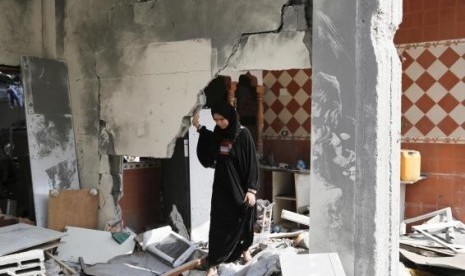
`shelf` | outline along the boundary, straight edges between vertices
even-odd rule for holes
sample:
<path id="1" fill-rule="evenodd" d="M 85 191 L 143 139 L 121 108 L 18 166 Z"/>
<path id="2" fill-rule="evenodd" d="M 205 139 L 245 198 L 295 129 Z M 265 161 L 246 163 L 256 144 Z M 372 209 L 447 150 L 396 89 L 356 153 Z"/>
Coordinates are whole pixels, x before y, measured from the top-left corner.
<path id="1" fill-rule="evenodd" d="M 415 181 L 402 181 L 401 179 L 400 184 L 413 184 L 424 179 L 426 179 L 426 177 L 422 176 L 417 180 Z"/>
<path id="2" fill-rule="evenodd" d="M 296 197 L 295 196 L 291 196 L 279 195 L 274 197 L 276 198 L 275 199 L 283 200 L 287 200 L 296 201 Z"/>
<path id="3" fill-rule="evenodd" d="M 306 174 L 310 174 L 310 170 L 308 169 L 303 169 L 289 168 L 285 168 L 277 166 L 273 166 L 260 164 L 259 167 L 261 169 L 271 171 L 285 172 L 292 173 Z"/>

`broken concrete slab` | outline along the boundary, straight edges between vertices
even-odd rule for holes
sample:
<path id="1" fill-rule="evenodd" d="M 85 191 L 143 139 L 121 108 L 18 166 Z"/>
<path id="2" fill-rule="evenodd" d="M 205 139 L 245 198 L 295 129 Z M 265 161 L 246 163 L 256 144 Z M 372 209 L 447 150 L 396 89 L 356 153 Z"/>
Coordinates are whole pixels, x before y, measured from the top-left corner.
<path id="1" fill-rule="evenodd" d="M 23 250 L 57 240 L 67 235 L 68 234 L 44 228 L 22 223 L 18 223 L 0 228 L 0 256 L 12 253 Z"/>
<path id="2" fill-rule="evenodd" d="M 257 34 L 250 36 L 243 37 L 237 50 L 231 58 L 225 70 L 233 71 L 236 70 L 255 70 L 259 69 L 276 70 L 282 70 L 300 68 L 311 68 L 310 54 L 305 44 L 303 43 L 305 32 L 301 31 L 282 31 L 278 33 L 273 33 Z M 290 51 L 294 54 L 289 55 Z"/>
<path id="3" fill-rule="evenodd" d="M 117 256 L 111 259 L 106 263 L 98 263 L 94 265 L 84 267 L 83 269 L 86 275 L 105 276 L 125 276 L 129 275 L 140 276 L 146 276 L 161 275 L 167 271 L 171 270 L 172 268 L 161 260 L 156 258 L 148 252 L 141 251 L 130 255 L 125 255 Z"/>
<path id="4" fill-rule="evenodd" d="M 411 261 L 419 265 L 424 265 L 440 267 L 455 269 L 465 270 L 465 254 L 462 253 L 452 257 L 428 257 L 417 254 L 404 249 L 400 249 L 400 253 L 406 258 Z"/>
<path id="5" fill-rule="evenodd" d="M 145 251 L 139 251 L 129 255 L 125 255 L 117 256 L 108 261 L 108 263 L 100 263 L 90 266 L 83 265 L 83 270 L 86 275 L 105 276 L 125 276 L 129 275 L 140 276 L 151 276 L 155 275 L 170 276 L 177 276 L 196 267 L 201 265 L 207 254 L 203 251 L 197 250 L 185 264 L 174 268 L 152 254 Z"/>
<path id="6" fill-rule="evenodd" d="M 284 254 L 280 255 L 280 262 L 283 275 L 306 275 L 310 270 L 314 276 L 342 276 L 346 275 L 342 266 L 342 264 L 337 253 L 320 253 L 316 254 Z"/>
<path id="7" fill-rule="evenodd" d="M 119 155 L 150 156 L 162 158 L 171 157 L 173 151 L 175 138 L 184 134 L 182 118 L 190 114 L 198 99 L 198 95 L 211 78 L 211 41 L 204 39 L 150 44 L 143 46 L 131 46 L 123 49 L 123 56 L 119 64 L 125 69 L 115 72 L 114 68 L 103 61 L 113 54 L 111 49 L 100 53 L 97 59 L 97 72 L 100 78 L 100 101 L 101 105 L 100 114 L 101 118 L 105 123 L 107 131 L 113 140 L 115 153 Z M 169 104 L 176 103 L 176 108 Z"/>
<path id="8" fill-rule="evenodd" d="M 133 253 L 135 247 L 134 234 L 124 242 L 122 244 L 118 244 L 112 237 L 111 232 L 68 226 L 66 228 L 67 237 L 63 238 L 61 243 L 58 248 L 58 258 L 63 261 L 68 262 L 79 263 L 79 257 L 83 258 L 86 264 L 104 263 L 116 256 Z"/>

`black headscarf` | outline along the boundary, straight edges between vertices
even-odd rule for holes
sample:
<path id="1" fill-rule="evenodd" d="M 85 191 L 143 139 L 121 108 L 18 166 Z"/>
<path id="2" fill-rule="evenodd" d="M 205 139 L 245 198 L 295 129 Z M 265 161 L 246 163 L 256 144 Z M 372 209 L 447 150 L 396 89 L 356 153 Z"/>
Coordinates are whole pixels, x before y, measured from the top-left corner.
<path id="1" fill-rule="evenodd" d="M 220 101 L 211 108 L 211 112 L 212 116 L 215 114 L 219 114 L 228 120 L 229 124 L 226 129 L 222 129 L 215 125 L 214 133 L 220 138 L 224 138 L 233 140 L 235 137 L 237 131 L 240 127 L 240 123 L 239 123 L 236 111 L 233 106 L 226 101 Z"/>

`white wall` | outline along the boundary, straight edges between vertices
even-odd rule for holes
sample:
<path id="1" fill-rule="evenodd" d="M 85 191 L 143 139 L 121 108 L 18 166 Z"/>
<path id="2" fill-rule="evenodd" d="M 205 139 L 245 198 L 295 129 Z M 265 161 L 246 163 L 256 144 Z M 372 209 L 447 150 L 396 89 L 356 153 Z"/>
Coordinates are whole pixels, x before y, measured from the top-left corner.
<path id="1" fill-rule="evenodd" d="M 199 134 L 193 126 L 189 130 L 189 159 L 190 181 L 191 222 L 191 239 L 196 242 L 201 241 L 208 241 L 208 232 L 210 223 L 210 212 L 214 170 L 209 168 L 204 168 L 200 163 L 197 157 L 196 150 L 199 137 Z M 208 128 L 208 129 L 213 130 L 215 123 L 212 118 L 210 109 L 202 109 L 200 112 L 200 123 Z"/>

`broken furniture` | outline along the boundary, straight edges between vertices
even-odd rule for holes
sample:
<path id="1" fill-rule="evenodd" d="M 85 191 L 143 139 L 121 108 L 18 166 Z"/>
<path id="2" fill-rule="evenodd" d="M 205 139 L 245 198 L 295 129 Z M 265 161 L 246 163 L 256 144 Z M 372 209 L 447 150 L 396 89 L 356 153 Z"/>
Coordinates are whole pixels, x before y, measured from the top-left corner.
<path id="1" fill-rule="evenodd" d="M 81 265 L 86 275 L 107 276 L 124 276 L 128 275 L 149 276 L 157 275 L 170 276 L 177 276 L 196 267 L 201 265 L 207 254 L 202 251 L 197 249 L 195 245 L 180 235 L 172 231 L 171 226 L 165 226 L 139 234 L 135 238 L 143 251 L 137 251 L 131 254 L 116 256 L 104 263 L 102 262 L 89 266 L 85 264 Z"/>
<path id="2" fill-rule="evenodd" d="M 452 211 L 450 207 L 405 220 L 401 224 L 401 233 L 405 233 L 400 238 L 400 252 L 403 257 L 418 265 L 423 265 L 431 267 L 439 267 L 465 271 L 465 265 L 463 265 L 465 258 L 465 225 L 460 221 L 454 219 L 452 215 Z M 412 225 L 414 232 L 407 235 L 405 235 L 407 224 L 424 222 L 422 224 Z M 465 273 L 461 272 L 460 276 Z"/>
<path id="3" fill-rule="evenodd" d="M 173 231 L 170 226 L 166 226 L 155 229 L 146 232 L 142 234 L 142 241 L 141 243 L 142 249 L 147 251 L 153 254 L 158 257 L 162 258 L 174 267 L 176 267 L 184 263 L 191 255 L 196 249 L 195 244 Z"/>
<path id="4" fill-rule="evenodd" d="M 435 222 L 449 222 L 453 221 L 452 212 L 451 208 L 449 207 L 438 210 L 425 214 L 411 218 L 403 220 L 401 220 L 400 227 L 400 234 L 404 235 L 405 233 L 406 235 L 406 227 L 407 225 L 412 223 L 417 222 L 436 217 Z"/>
<path id="5" fill-rule="evenodd" d="M 257 199 L 256 203 L 257 207 L 257 223 L 259 227 L 259 231 L 261 234 L 265 234 L 267 235 L 271 233 L 272 217 L 273 219 L 272 214 L 274 203 L 271 203 L 267 200 Z"/>
<path id="6" fill-rule="evenodd" d="M 281 213 L 283 209 L 294 211 L 298 213 L 302 213 L 308 211 L 308 207 L 310 203 L 310 170 L 297 170 L 266 166 L 262 165 L 261 169 L 272 171 L 272 202 L 274 203 L 273 214 L 273 220 L 275 224 L 279 224 L 281 220 Z"/>

